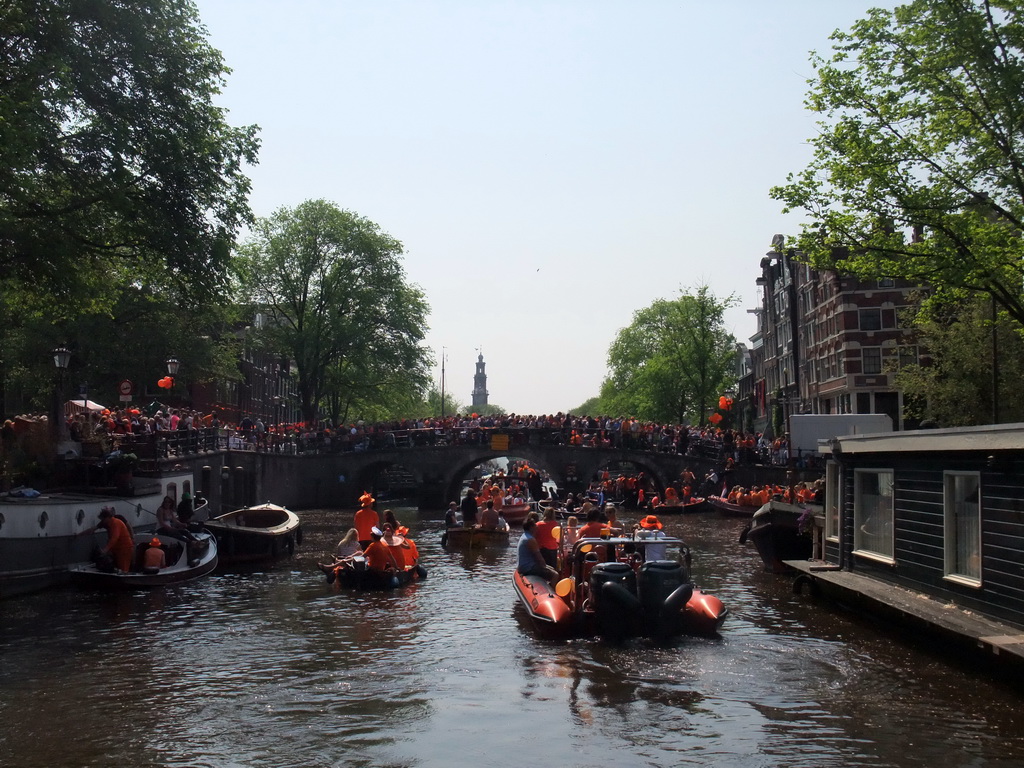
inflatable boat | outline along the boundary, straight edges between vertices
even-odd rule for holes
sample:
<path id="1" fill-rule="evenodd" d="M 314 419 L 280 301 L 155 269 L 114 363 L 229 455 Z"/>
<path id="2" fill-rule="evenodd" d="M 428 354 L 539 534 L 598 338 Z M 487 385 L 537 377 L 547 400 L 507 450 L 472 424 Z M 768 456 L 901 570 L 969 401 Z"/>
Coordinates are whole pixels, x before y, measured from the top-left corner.
<path id="1" fill-rule="evenodd" d="M 543 577 L 513 573 L 513 583 L 517 594 L 536 628 L 543 634 L 564 637 L 597 635 L 612 641 L 638 636 L 662 639 L 685 634 L 715 635 L 728 615 L 728 610 L 717 597 L 705 593 L 692 583 L 689 574 L 689 550 L 681 540 L 672 538 L 642 540 L 624 537 L 604 539 L 583 539 L 575 543 L 564 565 L 562 578 L 553 586 Z M 646 559 L 646 547 L 663 546 L 676 550 L 676 559 Z"/>

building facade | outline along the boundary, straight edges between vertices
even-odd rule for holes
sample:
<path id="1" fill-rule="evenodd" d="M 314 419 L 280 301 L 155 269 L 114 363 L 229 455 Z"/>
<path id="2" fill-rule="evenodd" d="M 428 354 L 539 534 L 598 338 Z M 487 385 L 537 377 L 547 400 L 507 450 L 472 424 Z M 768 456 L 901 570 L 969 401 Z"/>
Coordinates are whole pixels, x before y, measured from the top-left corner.
<path id="1" fill-rule="evenodd" d="M 910 328 L 904 327 L 902 315 L 912 305 L 912 295 L 922 289 L 900 280 L 860 280 L 833 270 L 816 270 L 798 260 L 797 252 L 783 249 L 783 236 L 773 237 L 773 249 L 760 261 L 761 273 L 756 281 L 761 290 L 761 306 L 751 311 L 758 317 L 758 331 L 751 339 L 750 398 L 755 428 L 773 433 L 788 432 L 789 418 L 794 414 L 887 414 L 897 430 L 904 428 L 902 394 L 895 385 L 894 375 L 899 366 L 918 362 L 922 355 Z"/>

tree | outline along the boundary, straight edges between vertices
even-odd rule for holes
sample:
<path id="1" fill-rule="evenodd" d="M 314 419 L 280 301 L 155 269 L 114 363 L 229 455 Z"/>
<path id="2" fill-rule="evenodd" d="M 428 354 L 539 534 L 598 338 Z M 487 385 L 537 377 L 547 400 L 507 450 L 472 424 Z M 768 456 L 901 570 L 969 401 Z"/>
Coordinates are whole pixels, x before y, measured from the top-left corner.
<path id="1" fill-rule="evenodd" d="M 187 303 L 206 301 L 225 286 L 231 246 L 236 231 L 250 216 L 246 199 L 250 186 L 242 165 L 256 161 L 256 127 L 232 128 L 226 123 L 224 109 L 213 104 L 226 72 L 220 53 L 208 44 L 195 7 L 189 0 L 149 0 L 101 3 L 85 0 L 12 0 L 0 10 L 0 275 L 56 296 L 55 314 L 75 315 L 78 300 L 88 300 L 93 292 L 83 289 L 126 262 L 157 265 L 173 277 Z"/>
<path id="2" fill-rule="evenodd" d="M 932 421 L 943 428 L 991 423 L 995 414 L 999 422 L 1016 422 L 1024 419 L 1024 402 L 1019 385 L 1024 373 L 1024 340 L 1020 326 L 1004 312 L 998 313 L 993 323 L 991 300 L 975 295 L 955 297 L 944 295 L 930 301 L 914 321 L 921 343 L 928 351 L 930 360 L 903 365 L 895 371 L 895 384 L 909 394 L 905 399 L 905 413 L 909 418 Z M 993 373 L 998 385 L 993 392 Z"/>
<path id="3" fill-rule="evenodd" d="M 817 71 L 807 100 L 809 108 L 824 115 L 809 166 L 770 193 L 790 210 L 805 209 L 812 217 L 796 243 L 816 268 L 836 268 L 861 277 L 902 277 L 930 287 L 965 289 L 990 295 L 1019 323 L 1024 324 L 1024 240 L 1024 101 L 1024 26 L 1018 4 L 983 0 L 916 0 L 893 10 L 873 9 L 847 33 L 834 32 L 832 58 L 811 57 Z"/>
<path id="4" fill-rule="evenodd" d="M 706 285 L 700 285 L 693 294 L 684 294 L 674 300 L 657 300 L 651 306 L 636 312 L 632 324 L 619 332 L 609 350 L 608 363 L 611 374 L 602 386 L 601 399 L 602 410 L 607 413 L 630 414 L 645 420 L 682 423 L 689 421 L 701 423 L 716 405 L 719 396 L 732 382 L 732 365 L 735 353 L 735 339 L 724 328 L 724 311 L 735 304 L 734 296 L 721 300 L 715 297 Z"/>
<path id="5" fill-rule="evenodd" d="M 297 388 L 304 420 L 315 422 L 321 408 L 326 407 L 335 421 L 352 409 L 363 410 L 393 395 L 393 387 L 422 397 L 429 383 L 429 353 L 420 345 L 424 337 L 428 307 L 419 288 L 406 283 L 400 260 L 402 245 L 372 222 L 323 200 L 312 200 L 293 209 L 283 208 L 256 223 L 253 236 L 239 249 L 240 288 L 258 314 L 267 314 L 256 331 L 266 345 L 294 359 L 297 369 Z"/>

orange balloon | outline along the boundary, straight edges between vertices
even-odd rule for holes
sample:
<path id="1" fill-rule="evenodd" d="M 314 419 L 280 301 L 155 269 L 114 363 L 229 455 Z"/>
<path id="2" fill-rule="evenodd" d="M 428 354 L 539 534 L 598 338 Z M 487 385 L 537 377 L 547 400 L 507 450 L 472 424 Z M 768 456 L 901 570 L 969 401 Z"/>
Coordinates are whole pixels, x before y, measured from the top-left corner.
<path id="1" fill-rule="evenodd" d="M 570 595 L 574 590 L 574 581 L 570 578 L 563 578 L 555 585 L 555 593 L 560 597 L 564 598 Z"/>

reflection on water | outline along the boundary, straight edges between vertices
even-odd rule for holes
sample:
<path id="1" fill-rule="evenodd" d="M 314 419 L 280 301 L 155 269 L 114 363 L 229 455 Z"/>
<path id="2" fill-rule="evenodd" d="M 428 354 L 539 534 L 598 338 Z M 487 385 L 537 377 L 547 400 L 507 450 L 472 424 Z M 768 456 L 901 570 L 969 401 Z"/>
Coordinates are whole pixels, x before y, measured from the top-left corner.
<path id="1" fill-rule="evenodd" d="M 278 568 L 214 575 L 197 583 L 143 593 L 114 595 L 65 589 L 0 603 L 0 765 L 25 768 L 75 766 L 519 766 L 526 763 L 568 766 L 931 766 L 1018 766 L 1024 763 L 1024 727 L 1016 716 L 1020 694 L 872 626 L 792 595 L 787 580 L 762 572 L 754 550 L 737 544 L 742 522 L 705 515 L 671 519 L 666 528 L 694 546 L 694 580 L 727 603 L 732 612 L 719 638 L 683 638 L 664 645 L 641 640 L 616 648 L 588 639 L 559 642 L 536 639 L 515 600 L 510 578 L 516 548 L 463 552 L 440 548 L 441 521 L 401 509 L 398 516 L 412 528 L 430 577 L 394 593 L 354 593 L 327 584 L 314 564 L 336 542 L 351 516 L 334 511 L 301 512 L 305 534 L 303 550 Z"/>

